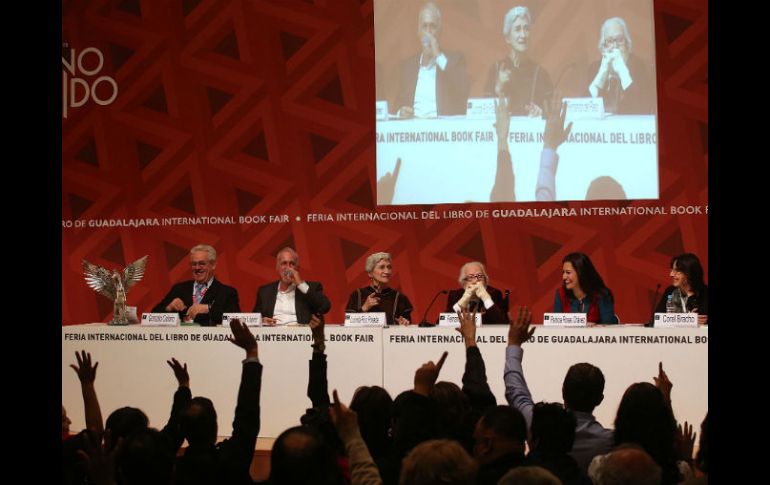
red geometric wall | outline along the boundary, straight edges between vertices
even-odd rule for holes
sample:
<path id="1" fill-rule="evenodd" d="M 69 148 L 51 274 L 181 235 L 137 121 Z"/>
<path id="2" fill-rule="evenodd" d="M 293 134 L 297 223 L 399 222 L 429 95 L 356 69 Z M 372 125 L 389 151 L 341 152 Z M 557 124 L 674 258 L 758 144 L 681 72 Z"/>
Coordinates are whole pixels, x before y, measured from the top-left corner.
<path id="1" fill-rule="evenodd" d="M 307 213 L 361 212 L 408 210 L 409 206 L 376 208 L 374 35 L 372 0 L 232 0 L 76 0 L 63 2 L 63 82 L 67 86 L 64 102 L 84 105 L 67 107 L 67 117 L 62 119 L 62 324 L 109 320 L 113 304 L 85 286 L 80 267 L 82 258 L 109 267 L 122 267 L 148 253 L 149 262 L 144 280 L 130 290 L 129 303 L 144 312 L 160 300 L 174 282 L 189 279 L 188 250 L 197 243 L 210 243 L 218 249 L 217 277 L 238 288 L 243 311 L 253 308 L 256 287 L 276 279 L 274 253 L 288 244 L 298 249 L 303 278 L 322 281 L 333 306 L 328 321 L 340 323 L 349 292 L 367 283 L 362 264 L 370 252 L 387 251 L 394 255 L 395 283 L 415 304 L 413 319 L 419 319 L 436 291 L 455 287 L 459 266 L 470 259 L 486 261 L 494 287 L 511 289 L 511 303 L 531 305 L 537 315 L 549 310 L 560 277 L 561 257 L 574 250 L 588 253 L 615 295 L 617 312 L 623 322 L 647 321 L 656 284 L 666 284 L 670 256 L 685 251 L 698 253 L 708 274 L 707 215 L 688 215 L 371 222 L 305 222 Z M 655 38 L 657 65 L 660 172 L 660 200 L 624 202 L 621 206 L 708 206 L 708 13 L 706 1 L 655 1 Z M 133 227 L 92 227 L 102 220 L 182 218 L 232 216 L 236 224 L 180 224 Z M 289 215 L 286 223 L 237 224 L 239 216 Z M 483 8 L 483 1 L 437 1 L 447 16 L 454 9 Z M 607 203 L 568 202 L 527 204 L 527 208 L 590 207 Z M 483 208 L 523 207 L 516 204 L 491 204 Z M 117 97 L 107 104 L 113 93 L 111 79 L 118 88 Z M 429 317 L 435 319 L 442 301 L 433 308 Z M 430 210 L 432 206 L 413 206 L 413 210 Z"/>

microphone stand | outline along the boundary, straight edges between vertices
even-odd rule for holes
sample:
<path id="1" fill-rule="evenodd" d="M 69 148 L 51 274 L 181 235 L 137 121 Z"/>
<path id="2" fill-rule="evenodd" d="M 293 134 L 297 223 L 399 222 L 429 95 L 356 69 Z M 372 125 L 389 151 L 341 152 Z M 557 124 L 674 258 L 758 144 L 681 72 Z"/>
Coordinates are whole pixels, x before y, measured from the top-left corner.
<path id="1" fill-rule="evenodd" d="M 427 321 L 427 315 L 430 309 L 435 302 L 439 295 L 448 293 L 448 290 L 441 290 L 436 293 L 426 310 L 421 321 L 418 326 L 421 327 L 431 327 L 435 326 L 435 325 Z"/>
<path id="2" fill-rule="evenodd" d="M 656 286 L 655 294 L 654 294 L 650 316 L 651 314 L 649 321 L 644 325 L 647 327 L 652 327 L 654 324 L 654 317 L 658 296 L 661 285 L 659 282 Z"/>

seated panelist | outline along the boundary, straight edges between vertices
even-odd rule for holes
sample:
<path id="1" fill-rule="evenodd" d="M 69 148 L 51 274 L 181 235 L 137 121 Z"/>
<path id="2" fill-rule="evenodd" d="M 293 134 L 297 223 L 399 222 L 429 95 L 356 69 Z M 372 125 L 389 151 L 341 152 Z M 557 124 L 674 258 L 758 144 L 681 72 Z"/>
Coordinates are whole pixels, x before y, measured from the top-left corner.
<path id="1" fill-rule="evenodd" d="M 397 324 L 406 326 L 411 324 L 411 312 L 413 308 L 407 296 L 397 290 L 390 287 L 393 272 L 392 259 L 390 253 L 378 252 L 367 257 L 365 264 L 365 269 L 370 279 L 370 285 L 356 290 L 350 296 L 346 308 L 346 312 L 385 312 L 387 324 L 392 325 Z"/>
<path id="2" fill-rule="evenodd" d="M 190 263 L 193 279 L 175 284 L 161 302 L 151 310 L 156 313 L 171 312 L 178 312 L 182 321 L 196 323 L 206 327 L 221 324 L 223 313 L 239 313 L 240 309 L 238 294 L 235 288 L 225 285 L 214 277 L 217 252 L 211 245 L 200 244 L 190 249 Z"/>
<path id="3" fill-rule="evenodd" d="M 457 312 L 463 309 L 482 313 L 482 324 L 509 324 L 507 303 L 500 290 L 488 285 L 489 279 L 484 264 L 475 261 L 464 264 L 461 268 L 458 280 L 462 288 L 449 291 L 445 312 Z"/>
<path id="4" fill-rule="evenodd" d="M 329 312 L 331 304 L 328 298 L 324 295 L 322 283 L 314 281 L 305 281 L 299 273 L 299 256 L 293 248 L 285 247 L 279 251 L 276 257 L 276 269 L 279 275 L 279 280 L 267 284 L 260 287 L 257 292 L 256 302 L 253 309 L 253 313 L 261 313 L 263 324 L 268 326 L 294 324 L 308 324 L 314 314 L 320 317 Z"/>

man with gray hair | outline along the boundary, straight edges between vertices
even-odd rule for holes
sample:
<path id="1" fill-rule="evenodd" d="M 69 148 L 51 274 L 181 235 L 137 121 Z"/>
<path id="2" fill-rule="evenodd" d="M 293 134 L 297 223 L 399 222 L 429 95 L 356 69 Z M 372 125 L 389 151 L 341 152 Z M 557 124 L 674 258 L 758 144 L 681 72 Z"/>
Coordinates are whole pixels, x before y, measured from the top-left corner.
<path id="1" fill-rule="evenodd" d="M 320 318 L 330 310 L 331 306 L 329 299 L 324 295 L 321 283 L 313 281 L 305 281 L 299 273 L 299 256 L 293 248 L 285 247 L 279 251 L 276 257 L 276 268 L 280 279 L 262 286 L 257 291 L 257 297 L 253 312 L 261 313 L 263 325 L 283 325 L 295 323 L 306 324 L 310 322 L 312 315 L 316 315 Z"/>
<path id="2" fill-rule="evenodd" d="M 235 288 L 223 284 L 214 277 L 217 255 L 216 251 L 212 246 L 204 244 L 198 244 L 190 250 L 190 263 L 193 279 L 175 284 L 161 302 L 153 308 L 151 312 L 178 312 L 183 321 L 208 326 L 221 324 L 223 313 L 236 313 L 240 312 L 238 293 Z"/>
<path id="3" fill-rule="evenodd" d="M 403 118 L 434 118 L 438 116 L 457 115 L 465 115 L 470 84 L 463 55 L 459 53 L 443 51 L 439 43 L 442 26 L 441 12 L 434 3 L 429 2 L 422 7 L 418 16 L 417 37 L 421 47 L 420 52 L 402 63 L 399 93 L 396 102 L 399 116 Z"/>
<path id="4" fill-rule="evenodd" d="M 587 89 L 592 97 L 602 97 L 604 101 L 605 111 L 614 114 L 655 114 L 654 79 L 650 73 L 654 72 L 639 58 L 632 54 L 632 41 L 625 21 L 619 17 L 606 19 L 601 28 L 598 48 L 602 58 L 591 65 L 589 72 L 593 77 Z"/>
<path id="5" fill-rule="evenodd" d="M 508 324 L 508 301 L 503 296 L 501 291 L 489 285 L 489 278 L 482 262 L 474 261 L 465 264 L 461 267 L 458 281 L 462 288 L 449 291 L 445 312 L 456 312 L 464 309 L 472 312 L 477 311 L 482 313 L 482 324 Z"/>

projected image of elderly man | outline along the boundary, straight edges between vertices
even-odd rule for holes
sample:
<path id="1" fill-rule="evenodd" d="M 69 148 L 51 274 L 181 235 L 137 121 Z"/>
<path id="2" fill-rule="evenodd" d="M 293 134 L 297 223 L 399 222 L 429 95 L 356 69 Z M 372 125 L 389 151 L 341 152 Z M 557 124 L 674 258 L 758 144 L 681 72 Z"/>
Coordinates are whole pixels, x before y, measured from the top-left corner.
<path id="1" fill-rule="evenodd" d="M 654 79 L 650 73 L 654 72 L 638 57 L 632 53 L 633 43 L 626 23 L 620 16 L 606 19 L 601 28 L 598 47 L 601 58 L 589 67 L 590 83 L 587 89 L 592 97 L 602 97 L 604 101 L 605 111 L 615 114 L 655 114 Z"/>
<path id="2" fill-rule="evenodd" d="M 466 114 L 469 85 L 464 56 L 460 53 L 444 51 L 439 42 L 442 30 L 441 10 L 433 3 L 426 3 L 418 13 L 417 38 L 420 48 L 419 52 L 402 63 L 400 71 L 400 86 L 396 103 L 399 108 L 398 115 L 405 118 L 417 117 L 422 118 L 430 118 L 449 115 L 462 115 Z"/>

